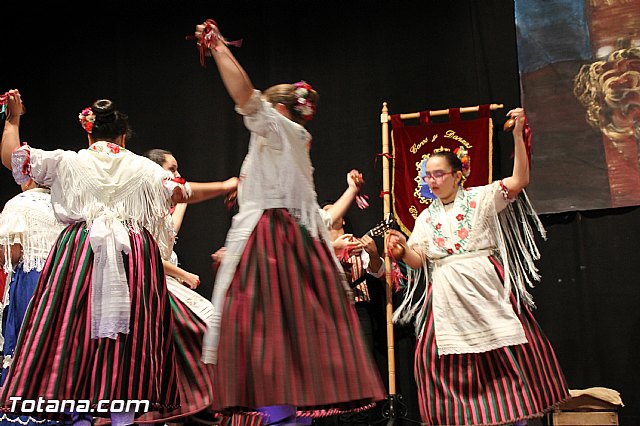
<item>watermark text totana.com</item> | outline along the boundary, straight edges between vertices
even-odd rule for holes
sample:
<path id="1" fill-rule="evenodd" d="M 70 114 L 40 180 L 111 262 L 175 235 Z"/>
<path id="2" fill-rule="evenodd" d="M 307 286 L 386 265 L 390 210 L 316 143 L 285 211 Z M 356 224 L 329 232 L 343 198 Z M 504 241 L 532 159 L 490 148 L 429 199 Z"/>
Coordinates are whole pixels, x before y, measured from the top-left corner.
<path id="1" fill-rule="evenodd" d="M 150 400 L 100 400 L 94 407 L 90 400 L 51 400 L 40 397 L 36 400 L 30 399 L 23 399 L 17 395 L 9 397 L 12 412 L 31 413 L 112 413 L 139 412 L 148 412 L 150 409 Z"/>

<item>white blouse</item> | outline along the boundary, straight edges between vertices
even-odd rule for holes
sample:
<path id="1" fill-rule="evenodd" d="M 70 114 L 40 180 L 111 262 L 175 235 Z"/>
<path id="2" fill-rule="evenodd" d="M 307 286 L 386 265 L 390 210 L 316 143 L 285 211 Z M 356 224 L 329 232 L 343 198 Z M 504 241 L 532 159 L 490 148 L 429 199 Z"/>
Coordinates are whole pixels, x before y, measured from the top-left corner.
<path id="1" fill-rule="evenodd" d="M 313 176 L 313 169 L 308 148 L 312 137 L 305 128 L 277 112 L 270 103 L 263 99 L 260 91 L 255 90 L 249 101 L 241 107 L 236 106 L 236 111 L 244 116 L 244 124 L 251 132 L 248 152 L 242 164 L 238 189 L 238 199 L 239 211 L 232 219 L 232 224 L 225 241 L 225 255 L 217 272 L 212 299 L 215 311 L 212 325 L 205 334 L 202 360 L 207 363 L 216 363 L 220 326 L 226 294 L 247 241 L 265 209 L 284 208 L 304 226 L 313 237 L 321 238 L 333 254 L 325 221 L 321 214 L 322 209 L 318 205 Z M 333 255 L 337 267 L 341 269 L 338 259 Z M 349 288 L 345 280 L 345 289 Z"/>
<path id="2" fill-rule="evenodd" d="M 408 244 L 418 246 L 425 257 L 426 262 L 421 273 L 432 286 L 432 308 L 436 341 L 439 355 L 486 352 L 498 348 L 527 342 L 523 328 L 510 302 L 512 292 L 529 304 L 532 300 L 524 287 L 523 273 L 517 269 L 531 266 L 535 255 L 524 254 L 535 244 L 529 238 L 531 234 L 520 240 L 502 229 L 517 227 L 513 210 L 500 181 L 485 186 L 466 189 L 459 189 L 453 204 L 445 206 L 438 198 L 418 216 Z M 504 283 L 500 278 L 489 256 L 497 260 L 504 269 Z M 418 318 L 424 318 L 426 304 L 423 296 Z M 408 303 L 408 298 L 394 315 L 397 321 Z M 507 247 L 517 245 L 520 259 L 514 262 L 514 252 Z M 500 216 L 506 216 L 502 225 Z M 424 327 L 416 331 L 422 334 Z"/>

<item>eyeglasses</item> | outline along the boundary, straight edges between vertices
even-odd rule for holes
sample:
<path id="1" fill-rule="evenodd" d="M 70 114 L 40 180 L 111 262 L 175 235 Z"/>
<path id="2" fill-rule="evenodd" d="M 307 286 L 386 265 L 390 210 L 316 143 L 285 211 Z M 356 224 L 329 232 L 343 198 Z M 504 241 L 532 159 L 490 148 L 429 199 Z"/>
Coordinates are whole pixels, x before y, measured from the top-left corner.
<path id="1" fill-rule="evenodd" d="M 446 176 L 450 174 L 454 174 L 456 172 L 454 171 L 446 172 L 438 170 L 432 173 L 426 172 L 424 176 L 422 178 L 423 182 L 428 183 L 429 180 L 433 180 L 440 181 Z"/>

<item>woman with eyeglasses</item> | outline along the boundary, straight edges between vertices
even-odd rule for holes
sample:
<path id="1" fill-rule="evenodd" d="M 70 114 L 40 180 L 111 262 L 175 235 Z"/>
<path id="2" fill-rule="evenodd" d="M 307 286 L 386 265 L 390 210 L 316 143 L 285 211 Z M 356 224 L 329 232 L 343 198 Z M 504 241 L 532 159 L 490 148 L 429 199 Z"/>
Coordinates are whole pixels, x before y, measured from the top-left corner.
<path id="1" fill-rule="evenodd" d="M 533 301 L 525 286 L 540 278 L 534 263 L 539 256 L 529 220 L 533 220 L 540 231 L 544 231 L 523 190 L 529 182 L 529 161 L 525 137 L 529 130 L 523 108 L 516 108 L 506 114 L 516 121 L 514 131 L 514 163 L 512 175 L 485 186 L 465 188 L 461 185 L 470 171 L 470 160 L 466 152 L 439 151 L 431 155 L 427 162 L 424 180 L 437 198 L 418 216 L 409 241 L 399 231 L 390 231 L 388 248 L 410 268 L 404 300 L 393 316 L 396 322 L 415 320 L 417 339 L 414 370 L 418 387 L 421 416 L 425 424 L 472 425 L 526 424 L 526 419 L 539 417 L 569 396 L 567 384 L 550 343 L 532 316 Z M 424 292 L 415 291 L 421 283 L 427 283 Z"/>

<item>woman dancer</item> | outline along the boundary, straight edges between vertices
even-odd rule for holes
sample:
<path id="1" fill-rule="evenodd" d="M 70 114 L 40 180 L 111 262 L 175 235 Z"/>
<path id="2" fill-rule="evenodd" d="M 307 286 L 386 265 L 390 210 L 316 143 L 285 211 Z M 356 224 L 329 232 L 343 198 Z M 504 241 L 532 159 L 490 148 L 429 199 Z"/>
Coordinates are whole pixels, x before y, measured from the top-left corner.
<path id="1" fill-rule="evenodd" d="M 213 317 L 213 306 L 210 300 L 205 298 L 193 290 L 200 285 L 200 277 L 179 267 L 177 254 L 173 250 L 169 258 L 163 258 L 163 263 L 171 307 L 174 314 L 173 338 L 177 344 L 176 356 L 178 365 L 178 384 L 181 400 L 181 407 L 167 414 L 150 413 L 141 417 L 137 422 L 165 422 L 170 420 L 183 419 L 193 416 L 197 419 L 213 421 L 218 416 L 210 408 L 214 399 L 212 378 L 213 374 L 213 365 L 202 363 L 201 354 L 203 337 Z M 170 151 L 161 149 L 152 149 L 144 155 L 172 173 L 175 178 L 181 178 L 178 168 L 178 162 Z M 236 190 L 238 179 L 234 177 L 221 182 L 209 182 L 211 198 L 229 193 Z M 187 204 L 182 202 L 171 209 L 172 221 L 176 234 L 181 227 Z"/>
<path id="2" fill-rule="evenodd" d="M 19 90 L 11 90 L 1 148 L 2 164 L 11 169 L 18 184 L 30 179 L 49 187 L 56 217 L 67 226 L 60 234 L 41 273 L 40 280 L 26 314 L 11 367 L 0 396 L 4 410 L 24 411 L 23 401 L 79 401 L 78 405 L 60 407 L 60 412 L 73 413 L 78 421 L 90 422 L 76 417 L 93 408 L 96 416 L 111 416 L 114 425 L 131 424 L 137 412 L 175 409 L 180 403 L 177 385 L 175 349 L 171 333 L 173 324 L 166 288 L 160 253 L 170 251 L 173 233 L 168 212 L 170 203 L 187 201 L 190 193 L 199 191 L 199 185 L 177 184 L 171 174 L 146 158 L 136 155 L 125 148 L 130 131 L 127 116 L 117 109 L 109 99 L 98 100 L 80 113 L 79 119 L 87 134 L 89 147 L 78 152 L 58 150 L 46 151 L 20 144 L 19 129 L 22 102 Z"/>
<path id="3" fill-rule="evenodd" d="M 49 188 L 40 186 L 30 179 L 21 186 L 22 192 L 8 201 L 0 214 L 0 266 L 7 274 L 9 281 L 2 303 L 3 313 L 2 318 L 3 360 L 0 381 L 0 387 L 4 382 L 13 359 L 15 348 L 26 310 L 35 290 L 40 274 L 48 255 L 64 225 L 57 220 L 54 214 Z M 22 424 L 42 424 L 43 420 L 28 416 L 17 417 L 5 414 L 0 417 L 0 425 L 18 422 Z"/>
<path id="4" fill-rule="evenodd" d="M 448 151 L 433 153 L 427 161 L 425 181 L 437 198 L 418 217 L 409 242 L 399 231 L 390 231 L 388 247 L 412 269 L 405 300 L 393 318 L 401 322 L 416 318 L 417 343 L 414 368 L 422 420 L 429 425 L 504 425 L 539 417 L 569 396 L 564 376 L 549 342 L 531 314 L 532 299 L 525 287 L 533 279 L 538 279 L 534 262 L 538 254 L 526 216 L 537 218 L 523 191 L 529 181 L 529 164 L 523 135 L 526 121 L 524 110 L 517 108 L 507 113 L 517 121 L 514 130 L 515 149 L 513 175 L 483 187 L 463 188 L 462 181 L 469 172 L 470 160 Z M 427 287 L 421 298 L 414 302 L 413 297 L 421 277 L 426 279 Z M 515 199 L 522 191 L 522 198 Z"/>
<path id="5" fill-rule="evenodd" d="M 249 150 L 241 170 L 237 201 L 239 208 L 226 239 L 224 256 L 216 276 L 213 299 L 215 322 L 204 337 L 203 360 L 216 364 L 214 379 L 215 407 L 233 415 L 234 424 L 267 424 L 290 425 L 310 422 L 304 416 L 317 416 L 366 408 L 386 396 L 383 384 L 364 342 L 352 300 L 353 295 L 331 246 L 326 225 L 321 218 L 317 201 L 309 152 L 312 138 L 304 126 L 313 116 L 319 97 L 309 84 L 302 82 L 276 85 L 262 93 L 254 88 L 245 72 L 235 59 L 212 21 L 196 26 L 195 36 L 201 48 L 211 53 L 218 67 L 222 80 L 251 134 Z"/>

